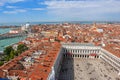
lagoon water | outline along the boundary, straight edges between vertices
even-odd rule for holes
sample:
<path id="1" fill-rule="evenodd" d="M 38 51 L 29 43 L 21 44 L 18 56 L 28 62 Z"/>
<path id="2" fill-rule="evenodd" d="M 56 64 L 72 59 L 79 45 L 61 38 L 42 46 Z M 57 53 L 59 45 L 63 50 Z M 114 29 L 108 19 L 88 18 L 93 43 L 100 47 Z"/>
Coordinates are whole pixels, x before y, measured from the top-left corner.
<path id="1" fill-rule="evenodd" d="M 0 51 L 3 51 L 5 47 L 18 42 L 25 39 L 27 37 L 23 36 L 25 37 L 19 37 L 11 38 L 0 40 Z"/>
<path id="2" fill-rule="evenodd" d="M 54 22 L 28 22 L 32 25 L 41 24 L 58 24 L 65 23 L 69 23 L 82 24 L 93 24 L 94 22 L 99 23 L 110 23 L 106 21 L 56 21 Z M 27 23 L 23 22 L 17 22 L 15 23 L 0 23 L 0 26 L 11 26 L 9 25 L 13 26 L 11 25 L 16 26 L 20 26 Z M 114 22 L 116 23 L 118 23 L 118 22 Z M 112 23 L 113 23 L 113 22 L 109 22 Z M 119 23 L 120 23 L 120 22 L 119 22 Z"/>
<path id="3" fill-rule="evenodd" d="M 8 32 L 12 29 L 10 28 L 0 28 L 0 34 L 3 34 Z"/>
<path id="4" fill-rule="evenodd" d="M 51 21 L 47 22 L 30 22 L 28 23 L 32 25 L 41 24 L 55 24 L 68 23 L 72 23 L 75 24 L 73 23 L 78 24 L 87 24 L 100 23 L 119 23 L 120 25 L 120 21 Z M 1 23 L 0 21 L 0 26 L 20 26 L 24 24 L 26 24 L 26 22 L 17 22 L 5 23 Z"/>
<path id="5" fill-rule="evenodd" d="M 10 38 L 0 40 L 0 51 L 3 51 L 6 46 L 13 44 L 25 39 L 26 37 L 25 35 L 24 37 L 20 37 Z M 0 28 L 0 34 L 3 34 L 9 32 L 10 28 Z"/>

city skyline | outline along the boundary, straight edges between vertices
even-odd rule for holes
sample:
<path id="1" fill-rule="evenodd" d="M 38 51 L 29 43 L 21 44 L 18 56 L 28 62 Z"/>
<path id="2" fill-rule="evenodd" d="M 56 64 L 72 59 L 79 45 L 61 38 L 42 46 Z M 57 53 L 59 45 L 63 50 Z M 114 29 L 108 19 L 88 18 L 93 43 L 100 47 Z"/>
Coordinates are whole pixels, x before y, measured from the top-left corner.
<path id="1" fill-rule="evenodd" d="M 120 2 L 119 0 L 106 0 L 108 1 L 102 0 L 68 0 L 34 0 L 0 0 L 0 23 L 15 22 L 27 22 L 44 21 L 120 21 L 120 15 L 119 17 L 120 11 L 120 6 L 119 8 Z"/>

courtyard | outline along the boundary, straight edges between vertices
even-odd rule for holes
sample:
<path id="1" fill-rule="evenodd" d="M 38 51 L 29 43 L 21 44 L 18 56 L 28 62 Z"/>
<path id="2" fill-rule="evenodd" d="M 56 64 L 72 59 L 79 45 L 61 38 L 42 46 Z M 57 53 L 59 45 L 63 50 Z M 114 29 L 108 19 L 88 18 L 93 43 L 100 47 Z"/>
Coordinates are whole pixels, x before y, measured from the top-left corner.
<path id="1" fill-rule="evenodd" d="M 59 78 L 58 80 L 120 80 L 120 76 L 118 76 L 117 70 L 110 65 L 106 62 L 98 58 L 97 59 L 93 59 L 87 58 L 88 59 L 82 58 L 64 58 L 62 65 L 62 67 L 60 71 Z"/>

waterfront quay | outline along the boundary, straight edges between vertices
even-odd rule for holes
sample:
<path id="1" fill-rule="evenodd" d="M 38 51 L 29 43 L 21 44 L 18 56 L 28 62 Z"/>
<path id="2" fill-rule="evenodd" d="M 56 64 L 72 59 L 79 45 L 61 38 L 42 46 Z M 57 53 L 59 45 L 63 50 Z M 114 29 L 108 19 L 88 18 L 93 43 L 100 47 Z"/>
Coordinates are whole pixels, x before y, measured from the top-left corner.
<path id="1" fill-rule="evenodd" d="M 12 33 L 8 33 L 0 35 L 0 40 L 9 38 L 13 38 L 18 37 L 27 36 L 27 34 L 23 33 L 11 34 Z"/>

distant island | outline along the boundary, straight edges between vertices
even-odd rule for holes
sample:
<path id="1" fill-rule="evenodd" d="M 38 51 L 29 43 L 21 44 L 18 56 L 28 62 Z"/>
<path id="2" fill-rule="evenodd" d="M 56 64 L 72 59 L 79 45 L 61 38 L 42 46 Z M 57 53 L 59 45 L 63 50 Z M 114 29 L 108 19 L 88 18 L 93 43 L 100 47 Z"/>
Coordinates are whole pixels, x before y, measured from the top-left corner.
<path id="1" fill-rule="evenodd" d="M 120 21 L 39 21 L 35 22 L 28 22 L 32 25 L 36 25 L 43 24 L 61 24 L 66 23 L 79 24 L 93 24 L 94 22 L 97 23 L 102 23 L 109 24 L 113 24 L 118 23 L 116 24 L 120 23 Z M 0 21 L 0 28 L 4 28 L 15 27 L 20 27 L 21 25 L 27 23 L 25 22 L 19 22 L 5 23 L 1 23 Z"/>

